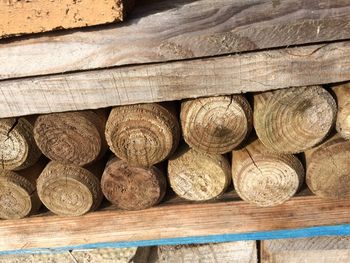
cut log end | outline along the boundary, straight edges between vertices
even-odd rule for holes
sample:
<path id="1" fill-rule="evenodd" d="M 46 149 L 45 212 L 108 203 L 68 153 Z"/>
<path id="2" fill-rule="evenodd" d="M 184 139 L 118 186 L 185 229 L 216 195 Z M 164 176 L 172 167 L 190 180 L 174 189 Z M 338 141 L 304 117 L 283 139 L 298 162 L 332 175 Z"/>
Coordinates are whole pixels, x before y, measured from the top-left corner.
<path id="1" fill-rule="evenodd" d="M 9 170 L 19 170 L 24 169 L 34 164 L 39 158 L 41 154 L 40 151 L 36 145 L 33 135 L 33 126 L 24 118 L 9 118 L 0 120 L 0 169 Z"/>
<path id="2" fill-rule="evenodd" d="M 306 182 L 311 191 L 316 195 L 328 199 L 350 199 L 350 141 L 345 140 L 338 135 L 335 135 L 323 144 L 316 148 L 305 153 L 306 161 L 307 165 Z"/>
<path id="3" fill-rule="evenodd" d="M 345 83 L 347 84 L 343 84 L 333 87 L 332 89 L 336 96 L 338 104 L 338 111 L 337 115 L 336 128 L 339 134 L 345 139 L 350 140 L 350 83 Z"/>
<path id="4" fill-rule="evenodd" d="M 102 200 L 102 193 L 99 182 L 96 176 L 87 170 L 78 166 L 66 165 L 51 161 L 45 168 L 37 180 L 37 189 L 39 197 L 47 208 L 54 213 L 59 215 L 78 216 L 97 209 Z"/>
<path id="5" fill-rule="evenodd" d="M 166 179 L 160 170 L 153 166 L 149 168 L 143 168 L 131 167 L 124 161 L 113 157 L 108 163 L 102 176 L 101 183 L 103 193 L 109 201 L 121 209 L 128 210 L 139 210 L 151 207 L 159 203 L 165 195 L 166 189 Z"/>
<path id="6" fill-rule="evenodd" d="M 193 148 L 197 150 L 212 154 L 223 154 L 233 150 L 236 147 L 245 139 L 251 130 L 252 126 L 252 110 L 247 100 L 242 95 L 234 95 L 230 96 L 224 96 L 203 98 L 188 100 L 182 103 L 180 119 L 184 138 L 187 143 Z"/>
<path id="7" fill-rule="evenodd" d="M 104 129 L 105 121 L 93 111 L 83 111 L 81 112 L 70 112 L 49 114 L 40 116 L 37 119 L 34 126 L 34 134 L 37 144 L 43 153 L 50 159 L 59 162 L 63 164 L 83 166 L 91 163 L 100 158 L 106 149 L 106 145 L 104 137 Z"/>
<path id="8" fill-rule="evenodd" d="M 240 197 L 246 201 L 261 207 L 274 206 L 281 204 L 290 199 L 296 193 L 303 181 L 304 177 L 304 169 L 300 161 L 293 155 L 269 153 L 263 144 L 257 140 L 243 149 L 232 152 L 232 172 L 235 189 Z"/>
<path id="9" fill-rule="evenodd" d="M 180 128 L 176 116 L 169 110 L 165 107 L 159 104 L 141 104 L 137 105 L 122 106 L 114 108 L 111 112 L 106 125 L 106 139 L 113 153 L 121 159 L 127 161 L 132 166 L 149 167 L 164 160 L 171 155 L 176 148 L 180 137 Z"/>
<path id="10" fill-rule="evenodd" d="M 288 153 L 298 153 L 310 148 L 319 143 L 328 135 L 335 122 L 337 109 L 335 101 L 328 91 L 319 86 L 312 86 L 308 87 L 299 87 L 266 92 L 254 95 L 254 124 L 257 135 L 264 145 L 275 152 Z"/>
<path id="11" fill-rule="evenodd" d="M 19 175 L 12 171 L 6 171 L 2 170 L 4 171 L 0 171 L 0 219 L 18 219 L 23 218 L 31 214 L 36 212 L 39 208 L 41 204 L 39 200 L 36 192 L 35 185 L 25 178 Z"/>
<path id="12" fill-rule="evenodd" d="M 231 180 L 231 176 L 230 165 L 224 156 L 220 155 L 210 155 L 193 150 L 186 146 L 184 146 L 169 160 L 168 167 L 168 173 L 170 185 L 176 194 L 185 199 L 196 201 L 200 201 L 214 199 L 224 193 Z"/>

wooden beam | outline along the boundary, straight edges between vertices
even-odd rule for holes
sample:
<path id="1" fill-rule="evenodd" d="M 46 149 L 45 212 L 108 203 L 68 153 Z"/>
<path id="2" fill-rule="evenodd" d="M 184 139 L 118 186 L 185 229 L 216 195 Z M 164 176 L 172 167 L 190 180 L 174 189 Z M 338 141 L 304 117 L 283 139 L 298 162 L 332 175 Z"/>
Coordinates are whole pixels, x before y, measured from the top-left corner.
<path id="1" fill-rule="evenodd" d="M 273 263 L 277 262 L 282 263 L 296 263 L 300 262 L 317 263 L 325 263 L 337 261 L 338 262 L 350 262 L 350 236 L 336 236 L 332 237 L 317 237 L 301 239 L 290 239 L 268 240 L 261 241 L 261 263 Z"/>
<path id="2" fill-rule="evenodd" d="M 350 224 L 350 201 L 327 201 L 314 196 L 298 196 L 280 206 L 260 208 L 242 201 L 225 201 L 213 203 L 204 203 L 164 204 L 157 207 L 139 211 L 125 211 L 109 209 L 91 213 L 78 217 L 46 216 L 40 215 L 19 220 L 7 220 L 0 221 L 0 251 L 24 249 L 61 247 L 106 242 L 125 242 L 199 236 L 204 236 L 278 230 L 342 224 Z"/>
<path id="3" fill-rule="evenodd" d="M 128 6 L 134 0 L 106 0 L 102 1 L 96 0 L 86 0 L 82 1 L 66 0 L 52 0 L 48 1 L 44 0 L 29 1 L 9 0 L 4 1 L 0 1 L 0 39 L 16 35 L 42 32 L 60 29 L 65 29 L 89 26 L 114 22 L 117 21 L 123 21 L 125 12 Z"/>
<path id="4" fill-rule="evenodd" d="M 346 0 L 282 0 L 255 0 L 251 1 L 235 0 L 158 0 L 154 1 L 146 1 L 135 10 L 128 21 L 120 26 L 113 25 L 102 28 L 51 34 L 33 38 L 23 38 L 17 41 L 5 42 L 0 45 L 0 79 L 56 73 L 86 69 L 94 69 L 121 65 L 193 58 L 268 48 L 345 39 L 350 39 L 350 2 Z"/>
<path id="5" fill-rule="evenodd" d="M 145 102 L 176 100 L 193 97 L 271 90 L 285 87 L 332 83 L 350 80 L 350 41 L 336 43 L 280 49 L 204 59 L 114 68 L 110 69 L 21 79 L 4 81 L 0 82 L 0 118 L 14 116 L 41 113 L 89 109 Z"/>

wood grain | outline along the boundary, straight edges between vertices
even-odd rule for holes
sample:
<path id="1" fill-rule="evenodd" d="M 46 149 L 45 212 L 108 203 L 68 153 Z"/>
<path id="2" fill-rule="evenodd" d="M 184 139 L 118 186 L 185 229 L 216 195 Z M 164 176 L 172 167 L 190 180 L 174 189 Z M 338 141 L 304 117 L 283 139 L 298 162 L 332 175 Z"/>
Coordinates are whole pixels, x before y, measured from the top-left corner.
<path id="1" fill-rule="evenodd" d="M 134 104 L 144 102 L 165 101 L 216 95 L 269 90 L 294 86 L 301 86 L 330 83 L 350 80 L 350 61 L 347 59 L 350 53 L 350 41 L 329 44 L 289 48 L 205 59 L 150 65 L 126 67 L 102 70 L 14 80 L 0 82 L 0 117 L 5 117 L 41 113 L 75 110 L 92 109 L 116 105 Z"/>
<path id="2" fill-rule="evenodd" d="M 15 0 L 10 0 L 6 1 L 0 1 L 0 38 L 17 35 L 42 32 L 60 29 L 65 29 L 109 23 L 116 21 L 124 21 L 125 7 L 124 3 L 129 0 L 106 0 L 102 1 L 94 0 L 83 0 L 79 1 L 69 0 L 52 0 L 48 1 L 42 0 L 31 1 Z"/>
<path id="3" fill-rule="evenodd" d="M 318 237 L 299 239 L 290 239 L 268 240 L 261 241 L 261 263 L 297 263 L 301 262 L 314 263 L 326 263 L 330 262 L 347 263 L 350 261 L 350 236 L 335 236 L 333 237 Z"/>
<path id="4" fill-rule="evenodd" d="M 147 248 L 149 247 L 139 247 L 137 251 L 149 250 L 148 258 L 143 263 L 256 263 L 258 262 L 256 241 L 241 241 L 239 242 L 218 243 L 206 244 L 176 245 L 177 246 L 162 246 Z"/>
<path id="5" fill-rule="evenodd" d="M 350 3 L 346 0 L 286 0 L 282 1 L 260 0 L 247 1 L 237 0 L 160 0 L 156 1 L 146 1 L 135 10 L 128 21 L 119 26 L 114 25 L 103 28 L 89 29 L 64 33 L 47 34 L 36 38 L 22 39 L 0 45 L 0 79 L 66 72 L 84 69 L 92 69 L 131 64 L 156 62 L 217 55 L 252 50 L 344 39 L 350 39 Z"/>
<path id="6" fill-rule="evenodd" d="M 344 138 L 348 140 L 350 140 L 350 83 L 347 83 L 338 85 L 332 87 L 332 90 L 335 94 L 337 99 L 338 107 L 337 117 L 336 124 L 336 129 L 339 134 Z"/>
<path id="7" fill-rule="evenodd" d="M 78 245 L 105 242 L 148 240 L 181 237 L 214 235 L 298 228 L 329 225 L 344 224 L 350 223 L 350 201 L 335 201 L 323 200 L 315 196 L 301 196 L 293 198 L 280 206 L 260 208 L 241 201 L 232 201 L 213 203 L 163 205 L 145 210 L 134 211 L 107 210 L 94 212 L 78 217 L 48 216 L 37 216 L 14 221 L 8 220 L 0 221 L 0 251 L 19 249 L 61 247 L 68 245 Z"/>

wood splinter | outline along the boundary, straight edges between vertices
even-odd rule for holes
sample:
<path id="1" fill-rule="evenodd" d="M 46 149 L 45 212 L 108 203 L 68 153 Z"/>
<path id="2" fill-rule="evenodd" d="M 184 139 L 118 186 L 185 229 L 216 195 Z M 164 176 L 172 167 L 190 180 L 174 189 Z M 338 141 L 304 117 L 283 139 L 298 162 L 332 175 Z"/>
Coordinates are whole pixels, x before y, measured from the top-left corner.
<path id="1" fill-rule="evenodd" d="M 223 155 L 211 155 L 194 150 L 185 145 L 179 149 L 169 161 L 168 164 L 168 173 L 170 185 L 174 192 L 181 197 L 189 200 L 198 201 L 210 200 L 218 197 L 224 193 L 231 181 L 231 172 L 228 160 Z"/>
<path id="2" fill-rule="evenodd" d="M 0 170 L 0 219 L 18 219 L 23 218 L 27 216 L 35 214 L 39 209 L 41 205 L 36 189 L 36 180 L 45 166 L 45 161 L 42 159 L 32 166 L 31 167 L 17 172 L 4 170 Z"/>
<path id="3" fill-rule="evenodd" d="M 113 108 L 107 121 L 105 134 L 107 142 L 112 152 L 119 158 L 128 162 L 129 166 L 145 167 L 149 167 L 164 160 L 170 156 L 177 147 L 180 136 L 180 127 L 175 113 L 175 109 L 173 105 L 168 103 L 152 103 L 148 104 L 142 104 L 123 106 Z"/>
<path id="4" fill-rule="evenodd" d="M 37 190 L 40 199 L 47 208 L 54 213 L 59 215 L 78 216 L 97 209 L 101 202 L 103 197 L 98 177 L 101 173 L 97 172 L 97 166 L 95 167 L 96 171 L 93 172 L 78 166 L 60 164 L 60 163 L 53 161 L 49 162 L 40 175 L 37 181 Z"/>
<path id="5" fill-rule="evenodd" d="M 110 202 L 118 207 L 118 208 L 126 210 L 139 210 L 151 207 L 159 203 L 165 195 L 166 189 L 166 180 L 160 169 L 154 166 L 148 168 L 132 167 L 127 164 L 127 162 L 114 157 L 107 164 L 101 179 L 101 184 L 102 190 L 105 196 Z"/>
<path id="6" fill-rule="evenodd" d="M 320 86 L 310 86 L 308 87 L 297 87 L 265 92 L 254 95 L 254 126 L 257 134 L 262 143 L 272 151 L 284 153 L 300 153 L 320 143 L 329 133 L 335 122 L 337 109 L 335 101 L 329 92 Z"/>
<path id="7" fill-rule="evenodd" d="M 19 117 L 21 118 L 14 118 L 0 119 L 0 169 L 7 170 L 19 170 L 27 168 L 31 166 L 39 160 L 41 153 L 36 144 L 34 139 L 33 132 L 33 127 L 31 123 L 29 118 Z"/>
<path id="8" fill-rule="evenodd" d="M 251 130 L 252 126 L 252 110 L 247 100 L 242 95 L 233 95 L 229 96 L 223 96 L 203 98 L 193 99 L 182 102 L 180 118 L 184 139 L 193 149 L 211 154 L 223 154 L 231 151 L 241 143 L 247 136 Z"/>
<path id="9" fill-rule="evenodd" d="M 257 139 L 248 144 L 245 148 L 232 152 L 232 173 L 235 190 L 242 199 L 246 201 L 262 207 L 273 206 L 281 204 L 291 198 L 297 191 L 303 182 L 305 173 L 302 165 L 298 158 L 293 155 L 285 154 L 272 153 Z"/>
<path id="10" fill-rule="evenodd" d="M 37 144 L 45 156 L 52 160 L 59 162 L 63 164 L 83 166 L 87 165 L 101 158 L 107 149 L 107 145 L 104 136 L 104 131 L 106 119 L 103 111 L 78 111 L 76 112 L 68 112 L 47 114 L 39 116 L 36 121 L 34 127 L 34 136 Z"/>
<path id="11" fill-rule="evenodd" d="M 305 152 L 306 166 L 306 182 L 310 190 L 317 196 L 328 199 L 350 199 L 350 141 L 343 139 L 338 133 L 318 147 Z"/>

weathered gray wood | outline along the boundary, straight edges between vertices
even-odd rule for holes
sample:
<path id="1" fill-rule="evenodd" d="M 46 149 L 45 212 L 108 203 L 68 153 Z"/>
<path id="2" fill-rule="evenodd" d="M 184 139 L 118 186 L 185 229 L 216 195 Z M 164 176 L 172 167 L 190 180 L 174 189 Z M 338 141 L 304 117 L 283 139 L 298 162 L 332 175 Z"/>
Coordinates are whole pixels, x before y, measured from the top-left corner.
<path id="1" fill-rule="evenodd" d="M 100 108 L 115 105 L 121 105 L 145 102 L 164 101 L 203 96 L 238 93 L 252 91 L 261 91 L 293 86 L 298 86 L 331 83 L 350 80 L 350 41 L 329 44 L 315 45 L 241 54 L 214 58 L 116 68 L 101 70 L 14 80 L 0 81 L 0 117 L 5 117 L 41 113 Z"/>
<path id="2" fill-rule="evenodd" d="M 325 263 L 331 262 L 344 263 L 350 262 L 350 236 L 335 236 L 333 237 L 317 237 L 301 239 L 291 239 L 269 240 L 261 241 L 261 262 L 264 263 Z"/>
<path id="3" fill-rule="evenodd" d="M 252 0 L 248 1 L 236 0 L 159 0 L 155 1 L 143 1 L 146 3 L 138 7 L 127 22 L 122 24 L 79 31 L 72 31 L 68 34 L 64 33 L 47 34 L 43 36 L 2 43 L 0 47 L 0 79 L 56 73 L 77 70 L 98 68 L 129 64 L 184 59 L 275 47 L 343 39 L 350 39 L 350 2 L 346 0 Z"/>

